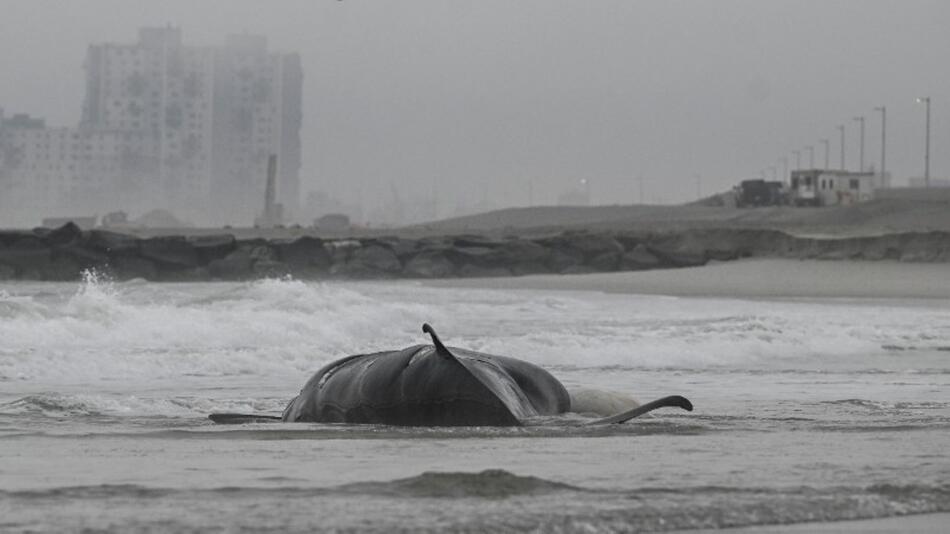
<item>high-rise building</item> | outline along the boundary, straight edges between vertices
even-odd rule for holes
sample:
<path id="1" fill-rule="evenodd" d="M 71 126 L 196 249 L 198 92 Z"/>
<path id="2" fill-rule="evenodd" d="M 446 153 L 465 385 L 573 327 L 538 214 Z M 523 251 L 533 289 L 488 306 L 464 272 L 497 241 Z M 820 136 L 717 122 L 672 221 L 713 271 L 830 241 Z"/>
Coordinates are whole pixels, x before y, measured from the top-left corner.
<path id="1" fill-rule="evenodd" d="M 276 202 L 283 206 L 283 212 L 291 217 L 296 214 L 299 202 L 301 153 L 299 133 L 302 119 L 301 106 L 302 72 L 299 55 L 269 53 L 265 37 L 245 34 L 228 37 L 225 47 L 216 49 L 214 67 L 213 186 L 214 195 L 247 218 L 259 214 L 264 196 L 268 156 L 272 154 L 277 156 Z"/>
<path id="2" fill-rule="evenodd" d="M 26 220 L 18 224 L 34 224 L 43 217 L 103 214 L 120 209 L 134 214 L 162 208 L 196 224 L 251 224 L 263 205 L 268 156 L 277 155 L 276 199 L 289 219 L 297 213 L 299 190 L 302 72 L 299 55 L 269 52 L 265 37 L 246 34 L 228 37 L 223 47 L 185 46 L 180 28 L 141 28 L 138 42 L 131 44 L 94 44 L 89 47 L 85 61 L 86 91 L 79 128 L 47 128 L 42 120 L 19 115 L 0 120 L 0 203 L 5 211 L 1 224 Z"/>

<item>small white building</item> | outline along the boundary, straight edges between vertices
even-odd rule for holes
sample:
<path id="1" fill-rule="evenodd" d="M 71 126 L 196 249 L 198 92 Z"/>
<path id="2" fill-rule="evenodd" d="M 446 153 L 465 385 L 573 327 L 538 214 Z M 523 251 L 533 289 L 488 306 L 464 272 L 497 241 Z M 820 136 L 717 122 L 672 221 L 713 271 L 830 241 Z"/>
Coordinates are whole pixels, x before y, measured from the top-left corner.
<path id="1" fill-rule="evenodd" d="M 863 173 L 822 169 L 795 170 L 791 173 L 790 200 L 792 204 L 800 206 L 819 206 L 848 205 L 867 201 L 872 199 L 880 181 L 880 176 L 872 172 Z"/>

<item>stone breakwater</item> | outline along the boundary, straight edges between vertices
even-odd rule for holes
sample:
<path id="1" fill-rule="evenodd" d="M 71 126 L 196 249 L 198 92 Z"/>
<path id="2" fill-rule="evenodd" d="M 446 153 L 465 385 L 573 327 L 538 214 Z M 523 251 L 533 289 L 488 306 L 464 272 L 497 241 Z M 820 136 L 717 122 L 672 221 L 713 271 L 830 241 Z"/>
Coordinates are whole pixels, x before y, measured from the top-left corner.
<path id="1" fill-rule="evenodd" d="M 0 232 L 0 280 L 76 280 L 90 268 L 118 279 L 142 278 L 157 281 L 241 280 L 289 275 L 301 279 L 344 279 L 489 277 L 549 273 L 569 274 L 701 266 L 711 260 L 726 261 L 746 257 L 763 257 L 842 260 L 894 260 L 910 262 L 950 262 L 950 232 L 914 232 L 865 237 L 833 238 L 801 237 L 774 230 L 710 228 L 655 232 L 570 232 L 538 237 L 512 237 L 500 239 L 469 235 L 418 238 L 381 237 L 352 239 L 324 239 L 308 236 L 291 239 L 236 239 L 233 235 L 138 237 L 105 230 L 83 231 L 71 223 L 53 230 L 41 228 L 31 231 Z"/>

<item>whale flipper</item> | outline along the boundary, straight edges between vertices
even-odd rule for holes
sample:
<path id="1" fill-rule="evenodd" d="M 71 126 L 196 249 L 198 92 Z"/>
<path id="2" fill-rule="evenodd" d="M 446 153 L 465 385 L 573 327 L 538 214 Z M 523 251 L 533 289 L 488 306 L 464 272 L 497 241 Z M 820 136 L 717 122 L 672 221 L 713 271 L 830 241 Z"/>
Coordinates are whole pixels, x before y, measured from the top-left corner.
<path id="1" fill-rule="evenodd" d="M 252 414 L 222 413 L 212 413 L 207 417 L 216 424 L 238 424 L 279 422 L 283 419 L 279 416 Z"/>
<path id="2" fill-rule="evenodd" d="M 684 397 L 676 395 L 661 398 L 645 404 L 633 409 L 615 415 L 590 422 L 591 425 L 610 424 L 617 424 L 622 423 L 659 408 L 664 407 L 679 407 L 688 411 L 692 411 L 693 407 L 692 403 Z"/>

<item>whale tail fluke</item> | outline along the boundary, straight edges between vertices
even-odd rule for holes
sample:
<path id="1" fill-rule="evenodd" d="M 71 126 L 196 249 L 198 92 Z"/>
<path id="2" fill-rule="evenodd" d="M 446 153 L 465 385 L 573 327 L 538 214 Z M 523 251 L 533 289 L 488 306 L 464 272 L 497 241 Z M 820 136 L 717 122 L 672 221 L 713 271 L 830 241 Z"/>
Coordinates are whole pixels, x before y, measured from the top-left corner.
<path id="1" fill-rule="evenodd" d="M 659 408 L 666 407 L 678 407 L 688 411 L 692 411 L 693 407 L 692 403 L 684 397 L 677 395 L 673 395 L 658 399 L 635 408 L 609 417 L 595 420 L 589 423 L 590 425 L 613 424 L 620 424 Z"/>
<path id="2" fill-rule="evenodd" d="M 282 421 L 282 417 L 277 416 L 254 414 L 220 413 L 212 413 L 207 417 L 216 424 L 234 424 L 263 423 L 278 422 Z"/>

